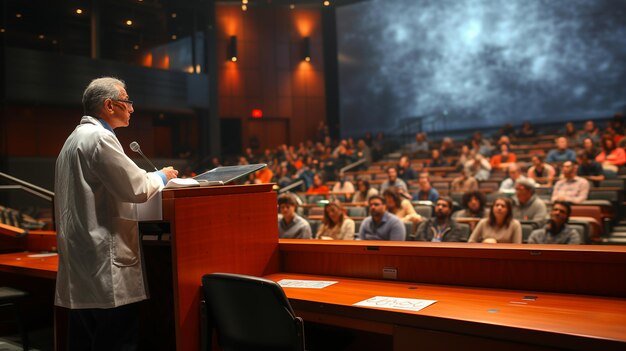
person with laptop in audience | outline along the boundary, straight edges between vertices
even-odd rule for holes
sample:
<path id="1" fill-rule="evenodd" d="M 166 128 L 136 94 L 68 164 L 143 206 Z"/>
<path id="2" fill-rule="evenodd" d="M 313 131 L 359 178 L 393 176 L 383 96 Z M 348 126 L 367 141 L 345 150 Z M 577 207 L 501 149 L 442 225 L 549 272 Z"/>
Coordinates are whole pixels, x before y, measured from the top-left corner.
<path id="1" fill-rule="evenodd" d="M 297 202 L 294 195 L 289 193 L 279 195 L 278 200 L 278 208 L 279 212 L 278 219 L 278 230 L 279 238 L 296 239 L 312 239 L 312 231 L 309 223 L 303 218 L 296 213 L 297 207 Z"/>
<path id="2" fill-rule="evenodd" d="M 567 225 L 571 211 L 571 207 L 568 202 L 560 201 L 555 201 L 550 212 L 550 218 L 543 228 L 532 231 L 528 239 L 528 244 L 581 244 L 581 237 L 579 231 Z"/>
<path id="3" fill-rule="evenodd" d="M 512 202 L 509 198 L 499 197 L 493 203 L 490 210 L 488 218 L 481 219 L 476 226 L 467 242 L 490 243 L 522 243 L 522 231 L 520 222 L 513 218 L 512 206 Z"/>
<path id="4" fill-rule="evenodd" d="M 543 226 L 548 216 L 547 208 L 545 202 L 535 194 L 536 184 L 530 179 L 520 179 L 515 182 L 515 196 L 512 198 L 513 202 L 513 218 L 522 221 L 535 221 L 539 227 Z"/>
<path id="5" fill-rule="evenodd" d="M 422 172 L 419 176 L 419 190 L 413 195 L 412 200 L 415 201 L 429 201 L 434 204 L 439 197 L 438 191 L 431 185 L 430 181 L 430 177 L 428 172 Z"/>
<path id="6" fill-rule="evenodd" d="M 581 203 L 587 199 L 590 186 L 588 181 L 584 178 L 577 176 L 577 170 L 578 168 L 576 162 L 567 161 L 562 164 L 561 171 L 563 178 L 556 183 L 553 189 L 551 200 L 552 202 L 557 201 L 568 201 L 575 204 Z"/>
<path id="7" fill-rule="evenodd" d="M 549 164 L 544 162 L 543 156 L 539 155 L 533 155 L 531 159 L 532 166 L 528 169 L 527 173 L 527 177 L 534 180 L 536 183 L 550 187 L 553 185 L 554 180 L 556 173 L 556 171 L 553 166 Z"/>
<path id="8" fill-rule="evenodd" d="M 401 179 L 398 176 L 397 168 L 395 166 L 391 166 L 387 168 L 387 173 L 388 179 L 382 183 L 380 187 L 380 191 L 383 192 L 388 188 L 393 186 L 399 188 L 403 190 L 403 192 L 408 192 L 408 188 L 406 183 Z"/>
<path id="9" fill-rule="evenodd" d="M 367 202 L 371 196 L 378 195 L 379 193 L 377 189 L 373 187 L 371 187 L 369 181 L 366 179 L 359 179 L 357 182 L 357 188 L 352 198 L 353 203 Z"/>
<path id="10" fill-rule="evenodd" d="M 357 239 L 360 240 L 376 240 L 399 241 L 405 241 L 406 237 L 406 231 L 405 226 L 400 219 L 387 211 L 384 198 L 378 195 L 375 195 L 369 198 L 369 212 L 370 216 L 364 219 L 361 225 Z"/>
<path id="11" fill-rule="evenodd" d="M 601 165 L 593 159 L 589 158 L 587 153 L 583 150 L 579 150 L 577 153 L 578 164 L 578 168 L 577 175 L 585 178 L 590 181 L 598 182 L 604 180 L 605 176 Z"/>
<path id="12" fill-rule="evenodd" d="M 556 148 L 549 151 L 545 161 L 552 164 L 555 163 L 561 163 L 567 161 L 576 161 L 576 156 L 574 150 L 568 148 L 568 143 L 567 138 L 563 137 L 558 137 L 555 142 L 556 144 Z"/>
<path id="13" fill-rule="evenodd" d="M 322 240 L 354 240 L 355 228 L 355 222 L 347 216 L 343 207 L 337 202 L 325 204 L 322 223 L 316 234 L 316 238 Z"/>
<path id="14" fill-rule="evenodd" d="M 409 236 L 408 240 L 435 242 L 467 242 L 467 237 L 463 235 L 463 231 L 451 217 L 453 205 L 452 198 L 442 196 L 437 200 L 435 208 L 435 216 L 426 220 L 419 225 L 415 236 Z"/>
<path id="15" fill-rule="evenodd" d="M 486 199 L 484 194 L 477 190 L 476 191 L 468 192 L 463 194 L 462 201 L 462 205 L 463 209 L 455 212 L 452 216 L 453 219 L 460 218 L 484 218 L 488 216 L 488 209 L 485 209 L 486 203 Z"/>

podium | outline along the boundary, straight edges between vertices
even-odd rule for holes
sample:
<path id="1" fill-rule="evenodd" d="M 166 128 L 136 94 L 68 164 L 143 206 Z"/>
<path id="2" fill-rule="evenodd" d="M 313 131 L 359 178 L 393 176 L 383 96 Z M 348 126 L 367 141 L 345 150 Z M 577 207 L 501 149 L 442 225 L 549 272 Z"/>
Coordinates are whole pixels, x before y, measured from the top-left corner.
<path id="1" fill-rule="evenodd" d="M 142 313 L 142 345 L 152 345 L 160 349 L 199 350 L 200 340 L 200 319 L 201 277 L 205 274 L 215 272 L 226 272 L 262 276 L 279 271 L 277 212 L 277 202 L 276 193 L 272 191 L 272 184 L 201 187 L 167 190 L 162 191 L 163 220 L 155 225 L 169 225 L 170 240 L 144 240 L 144 249 L 147 277 L 151 296 Z"/>

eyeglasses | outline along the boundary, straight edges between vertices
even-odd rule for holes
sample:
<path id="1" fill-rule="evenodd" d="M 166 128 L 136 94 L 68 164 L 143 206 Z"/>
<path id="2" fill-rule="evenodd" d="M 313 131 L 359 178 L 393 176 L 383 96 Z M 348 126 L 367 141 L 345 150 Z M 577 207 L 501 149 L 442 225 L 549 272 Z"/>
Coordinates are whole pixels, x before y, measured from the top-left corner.
<path id="1" fill-rule="evenodd" d="M 113 101 L 125 103 L 131 106 L 132 108 L 133 102 L 134 101 L 128 100 L 116 99 L 112 99 Z"/>

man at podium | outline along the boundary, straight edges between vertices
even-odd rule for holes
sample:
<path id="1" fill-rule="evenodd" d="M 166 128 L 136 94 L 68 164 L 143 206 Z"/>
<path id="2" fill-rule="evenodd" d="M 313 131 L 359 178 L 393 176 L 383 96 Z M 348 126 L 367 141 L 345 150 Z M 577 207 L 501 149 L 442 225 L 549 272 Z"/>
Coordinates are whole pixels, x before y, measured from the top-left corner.
<path id="1" fill-rule="evenodd" d="M 143 272 L 135 204 L 145 202 L 162 189 L 169 179 L 177 177 L 178 172 L 171 167 L 149 173 L 138 167 L 125 153 L 114 132 L 115 128 L 128 126 L 134 110 L 122 80 L 106 77 L 93 80 L 83 93 L 83 104 L 85 115 L 65 143 L 57 159 L 55 175 L 55 208 L 59 262 L 55 296 L 55 304 L 69 309 L 68 350 L 137 350 L 139 330 L 139 301 L 147 299 L 147 286 Z"/>

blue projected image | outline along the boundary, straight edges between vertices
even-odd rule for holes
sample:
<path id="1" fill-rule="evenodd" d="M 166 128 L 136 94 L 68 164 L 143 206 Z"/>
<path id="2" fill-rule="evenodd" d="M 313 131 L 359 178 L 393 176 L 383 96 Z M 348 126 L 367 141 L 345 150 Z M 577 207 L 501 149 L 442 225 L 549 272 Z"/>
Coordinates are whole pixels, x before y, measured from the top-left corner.
<path id="1" fill-rule="evenodd" d="M 421 119 L 425 130 L 448 130 L 495 126 L 511 123 L 518 126 L 523 120 L 538 121 L 558 121 L 608 117 L 626 107 L 626 0 L 371 0 L 337 9 L 341 136 L 359 136 L 368 131 L 398 132 L 408 122 Z"/>

